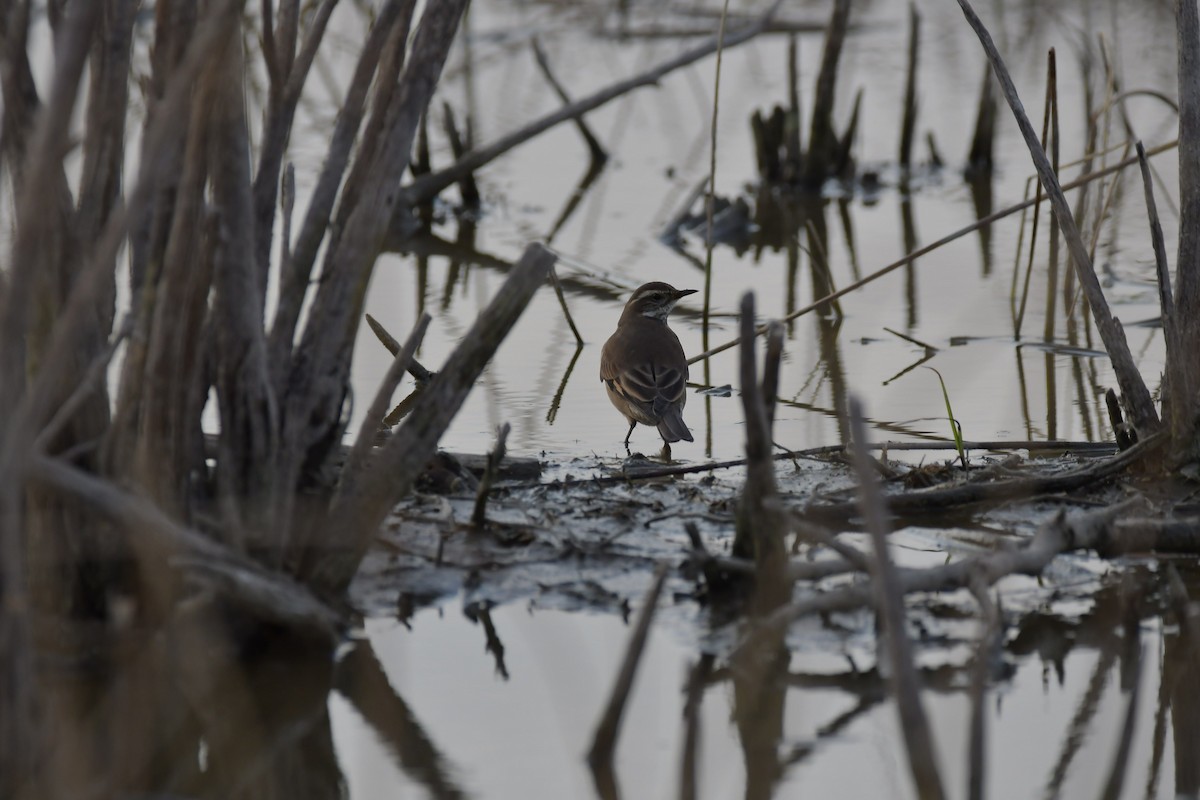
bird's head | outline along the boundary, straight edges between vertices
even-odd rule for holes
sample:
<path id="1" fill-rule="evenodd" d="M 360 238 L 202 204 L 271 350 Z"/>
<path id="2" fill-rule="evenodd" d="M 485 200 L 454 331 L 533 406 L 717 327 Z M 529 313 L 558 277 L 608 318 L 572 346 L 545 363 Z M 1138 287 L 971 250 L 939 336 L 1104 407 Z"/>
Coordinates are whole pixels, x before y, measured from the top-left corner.
<path id="1" fill-rule="evenodd" d="M 651 282 L 639 287 L 628 300 L 622 317 L 637 316 L 644 316 L 665 322 L 668 315 L 678 300 L 697 291 L 693 289 L 679 290 L 664 282 Z"/>

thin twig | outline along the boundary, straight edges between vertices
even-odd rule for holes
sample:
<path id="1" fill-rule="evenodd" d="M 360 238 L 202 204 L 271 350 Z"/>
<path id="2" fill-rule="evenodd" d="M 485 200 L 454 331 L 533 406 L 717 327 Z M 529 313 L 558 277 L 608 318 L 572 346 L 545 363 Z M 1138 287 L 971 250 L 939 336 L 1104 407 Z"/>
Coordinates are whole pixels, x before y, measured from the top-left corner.
<path id="1" fill-rule="evenodd" d="M 368 313 L 364 315 L 369 327 L 388 351 L 394 356 L 399 354 L 401 347 L 400 343 L 389 333 L 383 325 Z M 410 374 L 420 383 L 430 380 L 434 374 L 423 366 L 414 358 L 410 358 L 408 369 Z"/>
<path id="2" fill-rule="evenodd" d="M 365 466 L 378 431 L 386 415 L 393 394 L 404 372 L 410 369 L 410 363 L 424 336 L 431 321 L 429 313 L 423 313 L 420 317 L 404 346 L 395 356 L 379 386 L 360 428 L 359 432 L 343 466 L 341 483 L 338 491 L 349 491 L 347 480 L 353 480 Z"/>
<path id="3" fill-rule="evenodd" d="M 47 444 L 55 439 L 105 376 L 108 366 L 122 342 L 129 336 L 131 330 L 132 316 L 127 318 L 112 340 L 94 360 L 87 370 L 85 375 L 70 395 L 38 434 L 33 444 L 33 449 L 38 452 L 44 452 Z"/>

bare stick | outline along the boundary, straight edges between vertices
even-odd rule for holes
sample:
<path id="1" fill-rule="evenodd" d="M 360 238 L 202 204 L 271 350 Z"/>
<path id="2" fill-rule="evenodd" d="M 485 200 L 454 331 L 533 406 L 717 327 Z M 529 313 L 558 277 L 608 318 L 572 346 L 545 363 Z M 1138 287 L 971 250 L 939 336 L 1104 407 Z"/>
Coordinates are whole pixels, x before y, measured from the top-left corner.
<path id="1" fill-rule="evenodd" d="M 372 331 L 384 346 L 394 356 L 400 354 L 401 344 L 386 330 L 381 323 L 368 313 L 364 316 Z M 419 382 L 424 382 L 430 380 L 434 374 L 424 367 L 414 358 L 409 357 L 408 372 Z"/>
<path id="2" fill-rule="evenodd" d="M 168 560 L 177 560 L 191 568 L 203 569 L 211 576 L 224 575 L 223 584 L 231 596 L 249 605 L 265 619 L 303 627 L 320 633 L 332 642 L 338 638 L 345 622 L 340 615 L 315 597 L 304 587 L 279 572 L 266 570 L 207 536 L 177 524 L 151 503 L 106 481 L 51 457 L 35 456 L 30 463 L 30 477 L 37 482 L 75 496 L 119 524 L 126 533 L 143 543 L 151 553 Z"/>
<path id="3" fill-rule="evenodd" d="M 131 328 L 132 318 L 128 317 L 112 340 L 93 361 L 83 378 L 72 393 L 38 434 L 33 444 L 35 450 L 43 452 L 49 442 L 53 441 L 65 427 L 67 423 L 83 404 L 96 386 L 104 379 L 108 366 L 120 345 L 128 337 Z"/>
<path id="4" fill-rule="evenodd" d="M 1025 140 L 1044 188 L 1049 196 L 1061 229 L 1074 262 L 1078 278 L 1087 298 L 1111 362 L 1125 402 L 1129 409 L 1135 427 L 1142 436 L 1153 432 L 1161 426 L 1150 395 L 1139 373 L 1121 327 L 1110 311 L 1087 250 L 1053 169 L 1027 117 L 1007 69 L 987 30 L 977 16 L 968 0 L 957 0 L 967 20 L 978 36 Z"/>
<path id="5" fill-rule="evenodd" d="M 1149 221 L 1152 246 L 1155 258 L 1160 298 L 1160 304 L 1166 341 L 1169 347 L 1173 344 L 1176 331 L 1174 316 L 1174 307 L 1168 262 L 1162 228 L 1159 218 L 1153 190 L 1153 182 L 1143 143 L 1139 140 L 1135 145 L 1143 182 L 1145 199 Z M 1169 355 L 1168 362 L 1172 361 Z"/>
<path id="6" fill-rule="evenodd" d="M 309 278 L 336 199 L 365 110 L 366 98 L 384 47 L 398 28 L 407 35 L 413 3 L 409 0 L 389 0 L 382 8 L 364 44 L 344 102 L 338 113 L 327 154 L 294 245 L 290 270 L 280 272 L 279 301 L 270 336 L 270 359 L 274 370 L 277 390 L 282 390 L 296 327 L 308 287 Z"/>
<path id="7" fill-rule="evenodd" d="M 477 528 L 483 528 L 486 523 L 486 504 L 491 487 L 494 481 L 500 465 L 506 454 L 506 441 L 512 426 L 506 422 L 498 430 L 496 446 L 488 455 L 485 470 L 479 484 L 472 515 L 472 525 Z"/>
<path id="8" fill-rule="evenodd" d="M 1028 199 L 1001 210 L 956 231 L 889 264 L 873 273 L 781 318 L 781 322 L 789 322 L 823 307 L 835 300 L 854 291 L 966 235 L 1034 205 L 1035 199 Z M 1137 163 L 1137 157 L 1131 157 L 1081 177 L 1062 186 L 1063 191 L 1069 191 L 1106 176 Z M 738 345 L 742 339 L 737 338 L 709 349 L 687 360 L 689 364 L 704 360 Z M 1156 155 L 1178 146 L 1177 140 L 1156 146 L 1147 152 L 1148 156 Z M 765 334 L 767 329 L 765 325 L 755 329 L 755 336 Z"/>
<path id="9" fill-rule="evenodd" d="M 912 647 L 906 628 L 903 592 L 898 573 L 888 554 L 888 529 L 885 517 L 885 507 L 867 451 L 863 444 L 867 439 L 860 401 L 852 396 L 848 401 L 853 460 L 859 480 L 859 494 L 864 517 L 874 545 L 875 565 L 872 583 L 875 588 L 876 612 L 882 619 L 888 654 L 892 666 L 890 681 L 909 757 L 909 763 L 919 798 L 943 798 L 944 794 L 928 723 L 920 698 L 920 685 L 913 659 Z"/>
<path id="10" fill-rule="evenodd" d="M 386 415 L 393 394 L 404 372 L 410 369 L 413 355 L 419 347 L 431 320 L 430 315 L 423 312 L 404 346 L 395 356 L 378 389 L 359 431 L 358 435 L 343 467 L 339 492 L 351 491 L 347 483 L 354 480 L 366 465 L 376 434 Z"/>
<path id="11" fill-rule="evenodd" d="M 603 772 L 611 775 L 614 751 L 624 710 L 628 699 L 668 570 L 667 563 L 660 563 L 655 571 L 651 586 L 647 592 L 607 705 L 595 732 L 592 745 L 588 754 L 588 762 L 599 785 Z"/>

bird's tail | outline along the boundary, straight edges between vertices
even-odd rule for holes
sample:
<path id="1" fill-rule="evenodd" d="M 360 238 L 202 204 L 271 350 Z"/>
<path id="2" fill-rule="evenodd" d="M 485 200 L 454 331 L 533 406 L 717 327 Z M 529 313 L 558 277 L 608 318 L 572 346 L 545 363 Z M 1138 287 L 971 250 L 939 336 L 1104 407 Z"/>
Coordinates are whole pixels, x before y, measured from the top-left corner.
<path id="1" fill-rule="evenodd" d="M 681 408 L 673 406 L 663 414 L 657 428 L 665 443 L 670 443 L 680 441 L 694 442 L 693 437 L 683 420 Z"/>

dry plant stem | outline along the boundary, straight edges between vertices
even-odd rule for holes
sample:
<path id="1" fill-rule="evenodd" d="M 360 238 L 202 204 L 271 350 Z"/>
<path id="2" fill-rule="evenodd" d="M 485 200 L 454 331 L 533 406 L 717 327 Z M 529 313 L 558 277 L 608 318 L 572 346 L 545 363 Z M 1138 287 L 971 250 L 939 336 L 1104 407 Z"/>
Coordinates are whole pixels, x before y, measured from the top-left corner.
<path id="1" fill-rule="evenodd" d="M 89 335 L 87 328 L 92 312 L 110 284 L 115 254 L 123 241 L 129 221 L 140 219 L 156 187 L 156 180 L 172 157 L 181 120 L 189 119 L 188 106 L 193 102 L 195 85 L 215 45 L 229 36 L 229 27 L 234 18 L 230 13 L 232 3 L 224 2 L 212 11 L 190 39 L 177 67 L 168 81 L 155 115 L 144 135 L 143 155 L 137 179 L 127 194 L 125 205 L 110 216 L 79 275 L 59 316 L 50 345 L 45 350 L 38 373 L 16 412 L 5 418 L 9 431 L 21 436 L 31 435 L 55 406 L 49 399 L 64 387 L 74 387 L 81 376 L 71 367 L 74 352 L 78 352 L 78 340 Z M 12 446 L 17 440 L 10 437 L 1 451 L 13 453 Z M 11 384 L 5 376 L 5 389 Z"/>
<path id="2" fill-rule="evenodd" d="M 566 91 L 554 75 L 550 67 L 549 61 L 542 47 L 538 37 L 534 36 L 531 40 L 531 45 L 538 65 L 547 81 L 563 103 L 569 107 L 572 102 Z M 606 162 L 609 156 L 582 116 L 574 118 L 575 123 L 589 150 L 593 164 Z"/>
<path id="3" fill-rule="evenodd" d="M 993 167 L 993 151 L 996 116 L 996 111 L 993 93 L 993 79 L 989 69 L 985 69 L 982 83 L 973 136 L 967 159 L 967 174 L 982 177 L 990 173 Z"/>
<path id="4" fill-rule="evenodd" d="M 452 155 L 456 159 L 460 158 L 466 149 L 456 123 L 452 106 L 447 102 L 443 102 L 443 129 L 450 146 Z M 472 173 L 463 177 L 459 182 L 459 192 L 463 207 L 478 208 L 481 199 L 474 174 Z M 468 127 L 471 122 L 468 118 Z"/>
<path id="5" fill-rule="evenodd" d="M 344 102 L 337 115 L 329 148 L 297 237 L 289 270 L 280 272 L 279 300 L 269 340 L 269 352 L 277 391 L 283 391 L 297 324 L 319 247 L 324 236 L 365 110 L 367 95 L 385 46 L 392 39 L 403 40 L 407 34 L 415 0 L 388 0 L 380 10 L 364 44 Z"/>
<path id="6" fill-rule="evenodd" d="M 914 135 L 917 111 L 916 86 L 916 77 L 919 49 L 920 16 L 914 3 L 909 4 L 909 43 L 904 104 L 899 151 L 899 160 L 902 170 L 907 171 L 911 163 L 911 153 Z"/>
<path id="7" fill-rule="evenodd" d="M 668 571 L 668 564 L 660 563 L 655 571 L 651 585 L 646 594 L 634 628 L 630 636 L 629 643 L 606 708 L 598 724 L 588 756 L 588 761 L 594 775 L 612 771 L 613 757 L 623 715 Z"/>
<path id="8" fill-rule="evenodd" d="M 1155 257 L 1156 269 L 1165 346 L 1167 351 L 1167 364 L 1179 363 L 1175 360 L 1182 357 L 1181 341 L 1178 337 L 1178 326 L 1176 321 L 1169 269 L 1161 223 L 1159 218 L 1153 190 L 1153 182 L 1143 144 L 1139 141 L 1135 144 L 1143 183 L 1145 200 L 1149 222 L 1152 246 Z"/>
<path id="9" fill-rule="evenodd" d="M 270 82 L 267 116 L 258 153 L 258 170 L 253 183 L 253 218 L 256 237 L 254 251 L 256 262 L 260 305 L 265 302 L 276 202 L 280 176 L 288 141 L 303 88 L 337 0 L 323 0 L 311 16 L 307 34 L 298 55 L 293 57 L 297 35 L 296 0 L 286 0 L 284 5 L 291 8 L 285 24 L 281 24 L 280 29 L 286 49 L 284 59 L 274 52 L 275 70 L 269 70 Z M 264 20 L 264 35 L 269 23 Z"/>
<path id="10" fill-rule="evenodd" d="M 910 253 L 863 278 L 811 303 L 781 318 L 781 322 L 789 322 L 823 307 L 835 300 L 854 291 L 962 237 L 1034 205 L 1035 199 L 1026 199 L 953 232 L 930 244 Z M 1064 192 L 1080 187 L 1137 163 L 1137 157 L 1130 157 L 1100 170 L 1082 176 L 1062 187 Z M 689 359 L 689 365 L 706 359 L 737 346 L 741 341 L 740 337 L 709 349 Z M 1158 145 L 1146 152 L 1148 156 L 1160 154 L 1177 146 L 1177 140 Z M 755 336 L 766 333 L 766 325 L 756 328 Z"/>
<path id="11" fill-rule="evenodd" d="M 330 519 L 337 520 L 336 532 L 323 531 L 320 546 L 310 542 L 302 572 L 315 586 L 340 593 L 348 585 L 379 526 L 394 503 L 408 491 L 412 481 L 436 450 L 437 443 L 498 346 L 524 310 L 536 289 L 544 283 L 556 257 L 539 244 L 529 245 L 504 284 L 439 371 L 417 399 L 404 423 L 372 459 L 371 466 L 355 484 L 353 492 L 340 492 L 331 508 Z"/>
<path id="12" fill-rule="evenodd" d="M 909 763 L 919 798 L 943 798 L 944 794 L 927 718 L 920 700 L 920 684 L 915 667 L 912 646 L 906 627 L 903 593 L 897 571 L 888 554 L 888 529 L 883 497 L 878 487 L 868 452 L 863 445 L 867 436 L 860 403 L 855 396 L 848 400 L 853 461 L 859 482 L 859 498 L 865 521 L 873 542 L 875 557 L 871 583 L 875 590 L 875 609 L 883 623 L 883 633 L 887 646 L 887 656 L 891 664 L 890 683 L 897 706 L 909 758 Z"/>
<path id="13" fill-rule="evenodd" d="M 714 219 L 716 196 L 717 141 L 721 70 L 724 49 L 729 0 L 724 0 L 718 30 L 714 80 L 713 103 L 709 132 L 709 142 L 710 156 L 709 160 L 708 189 L 705 200 L 705 247 L 702 330 L 702 341 L 707 347 L 712 296 L 712 260 L 714 244 Z M 708 380 L 707 367 L 704 380 Z"/>
<path id="14" fill-rule="evenodd" d="M 1176 0 L 1177 42 L 1178 51 L 1180 216 L 1173 317 L 1176 345 L 1193 349 L 1200 340 L 1200 314 L 1195 313 L 1200 306 L 1200 21 L 1195 1 Z M 1200 389 L 1200 373 L 1192 358 L 1179 358 L 1174 361 L 1168 360 L 1164 388 L 1176 461 L 1194 460 L 1200 447 L 1196 427 L 1200 411 L 1197 406 Z"/>
<path id="15" fill-rule="evenodd" d="M 388 351 L 394 356 L 399 355 L 401 348 L 400 344 L 371 314 L 365 314 L 365 318 L 372 331 Z M 432 378 L 434 374 L 410 357 L 408 369 L 410 375 L 420 383 L 425 382 Z"/>
<path id="16" fill-rule="evenodd" d="M 45 262 L 54 248 L 45 247 L 48 237 L 57 237 L 67 232 L 53 229 L 62 219 L 56 204 L 61 197 L 49 187 L 61 186 L 64 179 L 62 162 L 69 145 L 70 124 L 91 39 L 103 4 L 94 2 L 74 5 L 58 45 L 54 76 L 46 104 L 37 110 L 28 139 L 23 178 L 17 186 L 14 204 L 18 217 L 16 234 L 0 304 L 0 419 L 10 421 L 25 388 L 27 334 L 31 315 L 36 306 L 34 299 L 37 276 L 59 268 Z M 5 437 L 2 450 L 10 451 L 13 443 Z M 6 481 L 10 478 L 0 464 L 0 474 Z M 25 431 L 23 438 L 28 441 L 30 431 Z M 7 58 L 25 57 L 10 53 Z"/>
<path id="17" fill-rule="evenodd" d="M 326 252 L 321 283 L 311 306 L 305 330 L 289 366 L 287 389 L 279 395 L 285 402 L 280 452 L 275 467 L 284 485 L 296 485 L 303 464 L 317 455 L 323 465 L 330 452 L 327 444 L 337 438 L 354 337 L 369 280 L 395 208 L 398 186 L 407 167 L 417 126 L 431 99 L 467 0 L 448 0 L 426 7 L 413 41 L 411 55 L 379 130 L 379 149 L 369 168 L 364 166 L 338 239 Z M 291 505 L 282 506 L 278 517 L 285 528 L 291 521 Z"/>
<path id="18" fill-rule="evenodd" d="M 399 203 L 399 208 L 412 207 L 431 200 L 442 191 L 520 144 L 565 121 L 575 119 L 600 106 L 635 89 L 656 84 L 667 74 L 707 57 L 718 50 L 718 37 L 713 38 L 645 72 L 599 91 L 503 137 L 490 145 L 472 150 L 448 168 L 417 179 L 403 190 Z M 776 0 L 764 14 L 751 24 L 726 36 L 720 47 L 726 49 L 748 41 L 766 30 L 783 0 Z"/>
<path id="19" fill-rule="evenodd" d="M 1142 436 L 1149 435 L 1161 426 L 1148 390 L 1140 376 L 1119 322 L 1112 316 L 1083 241 L 1046 153 L 1039 145 L 1005 65 L 989 34 L 967 0 L 957 0 L 966 17 L 981 42 L 1025 140 L 1042 183 L 1049 197 L 1075 266 L 1080 284 L 1083 289 L 1109 356 L 1125 403 L 1129 409 L 1134 426 Z M 1197 292 L 1200 296 L 1200 280 Z"/>
<path id="20" fill-rule="evenodd" d="M 1196 3 L 1191 0 L 1176 0 L 1178 59 L 1179 123 L 1179 165 L 1180 207 L 1179 244 L 1175 293 L 1176 308 L 1189 310 L 1179 320 L 1181 339 L 1191 342 L 1200 341 L 1200 316 L 1192 312 L 1200 306 L 1200 79 L 1200 23 Z M 1181 393 L 1194 403 L 1195 391 Z"/>
<path id="21" fill-rule="evenodd" d="M 128 106 L 130 65 L 133 28 L 139 0 L 107 0 L 101 27 L 89 67 L 91 77 L 88 95 L 87 118 L 83 146 L 83 165 L 78 204 L 77 228 L 82 248 L 91 247 L 119 200 L 121 181 L 121 167 L 125 162 L 126 111 Z"/>
<path id="22" fill-rule="evenodd" d="M 1019 304 L 1014 329 L 1014 339 L 1019 340 L 1029 295 L 1031 279 L 1034 266 L 1036 245 L 1038 238 L 1041 205 L 1044 194 L 1041 182 L 1037 181 L 1035 185 L 1035 193 L 1033 211 L 1031 216 L 1029 248 Z M 1047 146 L 1050 134 L 1050 126 L 1053 97 L 1051 89 L 1054 78 L 1054 51 L 1051 47 L 1047 70 L 1047 85 L 1045 98 L 1041 142 L 1043 149 Z M 1018 254 L 1022 248 L 1018 243 Z M 1023 214 L 1021 223 L 1025 223 Z"/>
<path id="23" fill-rule="evenodd" d="M 90 365 L 84 378 L 38 434 L 33 444 L 34 451 L 44 453 L 48 444 L 62 432 L 71 418 L 86 401 L 89 394 L 104 378 L 109 365 L 118 348 L 128 338 L 130 325 L 126 323 L 112 340 Z"/>
<path id="24" fill-rule="evenodd" d="M 753 293 L 746 292 L 741 301 L 741 324 L 744 342 L 740 354 L 741 397 L 746 426 L 747 470 L 741 501 L 738 508 L 737 527 L 732 552 L 734 556 L 752 557 L 756 566 L 755 605 L 759 611 L 768 611 L 785 602 L 790 589 L 786 576 L 786 549 L 783 542 L 784 527 L 772 456 L 771 424 L 766 402 L 757 378 L 755 343 L 751 334 L 754 324 L 755 307 Z M 768 369 L 777 374 L 778 364 Z"/>
<path id="25" fill-rule="evenodd" d="M 269 549 L 281 558 L 280 548 L 271 546 L 276 535 L 271 524 L 278 493 L 293 488 L 278 486 L 270 463 L 278 449 L 278 407 L 269 374 L 263 325 L 263 296 L 255 287 L 260 281 L 265 288 L 265 263 L 259 261 L 260 276 L 255 269 L 255 199 L 250 176 L 250 147 L 242 86 L 244 71 L 241 43 L 235 40 L 219 56 L 221 62 L 215 73 L 215 102 L 210 112 L 209 171 L 217 237 L 213 274 L 213 300 L 210 318 L 216 337 L 216 391 L 221 423 L 220 445 L 216 468 L 218 500 L 229 528 L 246 527 L 254 550 Z"/>
<path id="26" fill-rule="evenodd" d="M 769 330 L 764 363 L 762 386 L 762 397 L 766 413 L 768 430 L 772 430 L 775 413 L 783 346 L 785 334 L 785 328 L 782 323 L 773 320 L 767 324 Z"/>
<path id="27" fill-rule="evenodd" d="M 488 455 L 486 468 L 480 482 L 476 497 L 471 519 L 473 527 L 480 528 L 486 526 L 486 507 L 488 495 L 506 453 L 506 441 L 512 426 L 506 422 L 498 430 L 497 441 L 495 447 Z"/>
<path id="28" fill-rule="evenodd" d="M 431 321 L 430 315 L 423 312 L 402 349 L 394 353 L 395 357 L 380 385 L 343 466 L 337 494 L 352 494 L 354 483 L 368 464 L 372 447 L 388 410 L 392 396 L 406 371 L 410 369 L 413 356 L 420 345 Z"/>
<path id="29" fill-rule="evenodd" d="M 159 557 L 159 568 L 177 562 L 189 569 L 201 569 L 211 576 L 219 576 L 230 598 L 245 604 L 260 618 L 316 633 L 333 643 L 346 624 L 341 616 L 316 598 L 303 586 L 277 572 L 267 570 L 202 534 L 177 524 L 151 503 L 57 459 L 38 455 L 31 460 L 29 475 L 34 481 L 75 497 L 114 522 L 143 549 Z"/>

